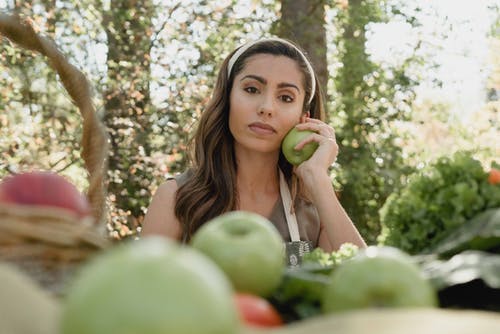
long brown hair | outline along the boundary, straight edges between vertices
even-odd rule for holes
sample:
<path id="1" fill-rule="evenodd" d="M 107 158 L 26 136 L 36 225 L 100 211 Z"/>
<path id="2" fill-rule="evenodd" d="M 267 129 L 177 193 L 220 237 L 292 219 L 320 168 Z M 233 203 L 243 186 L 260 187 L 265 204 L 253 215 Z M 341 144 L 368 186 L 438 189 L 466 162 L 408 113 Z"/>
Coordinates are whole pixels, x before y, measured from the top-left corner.
<path id="1" fill-rule="evenodd" d="M 306 94 L 304 101 L 303 112 L 310 111 L 310 117 L 324 120 L 324 106 L 323 97 L 316 75 L 312 78 L 304 59 L 304 54 L 296 47 L 276 39 L 269 40 L 265 39 L 254 44 L 239 56 L 228 75 L 228 63 L 232 56 L 238 49 L 234 50 L 224 61 L 219 72 L 213 94 L 205 110 L 200 117 L 196 131 L 191 141 L 191 160 L 192 166 L 188 173 L 188 179 L 177 191 L 175 209 L 175 214 L 181 223 L 183 231 L 183 238 L 186 242 L 203 223 L 223 213 L 237 209 L 238 195 L 236 189 L 236 172 L 237 168 L 234 150 L 234 139 L 229 129 L 229 99 L 234 78 L 244 67 L 247 59 L 253 55 L 260 54 L 268 54 L 285 56 L 295 60 L 303 74 Z M 278 164 L 288 180 L 292 179 L 292 165 L 287 162 L 281 152 Z M 312 101 L 308 103 L 312 88 L 311 80 L 315 80 L 316 87 Z"/>

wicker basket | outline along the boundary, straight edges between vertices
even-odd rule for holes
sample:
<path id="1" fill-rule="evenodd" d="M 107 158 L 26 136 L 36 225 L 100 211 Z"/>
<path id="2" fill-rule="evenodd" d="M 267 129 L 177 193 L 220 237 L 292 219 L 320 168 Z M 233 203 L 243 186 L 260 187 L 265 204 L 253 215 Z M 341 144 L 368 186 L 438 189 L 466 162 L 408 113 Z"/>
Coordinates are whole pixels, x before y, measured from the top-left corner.
<path id="1" fill-rule="evenodd" d="M 56 208 L 19 205 L 0 205 L 0 260 L 13 264 L 34 279 L 45 289 L 59 295 L 64 293 L 65 284 L 76 268 L 93 255 L 109 245 L 109 241 L 105 233 L 104 211 L 105 205 L 105 188 L 104 181 L 106 173 L 107 139 L 105 129 L 97 116 L 91 100 L 90 87 L 83 73 L 69 63 L 51 39 L 38 35 L 30 23 L 15 16 L 0 14 L 0 34 L 22 48 L 35 51 L 46 58 L 51 66 L 58 74 L 65 88 L 80 112 L 83 120 L 82 155 L 88 175 L 89 186 L 87 195 L 92 208 L 92 217 L 84 219 L 79 218 L 67 210 Z"/>

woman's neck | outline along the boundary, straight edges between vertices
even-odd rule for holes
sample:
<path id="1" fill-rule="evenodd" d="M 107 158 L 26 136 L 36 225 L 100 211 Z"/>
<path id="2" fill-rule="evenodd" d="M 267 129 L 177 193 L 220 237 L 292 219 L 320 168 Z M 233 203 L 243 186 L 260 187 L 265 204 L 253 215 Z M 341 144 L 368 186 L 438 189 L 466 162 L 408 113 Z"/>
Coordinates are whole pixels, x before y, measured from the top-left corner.
<path id="1" fill-rule="evenodd" d="M 270 194 L 274 194 L 279 192 L 278 157 L 273 155 L 254 154 L 252 155 L 245 155 L 237 156 L 237 185 L 239 194 L 243 191 L 248 195 L 258 195 L 263 193 Z"/>
<path id="2" fill-rule="evenodd" d="M 261 215 L 265 217 L 270 217 L 277 201 L 279 197 L 279 175 L 277 165 L 277 161 L 273 160 L 260 159 L 254 157 L 251 159 L 244 159 L 238 160 L 237 164 L 237 208 L 241 210 L 253 212 Z"/>

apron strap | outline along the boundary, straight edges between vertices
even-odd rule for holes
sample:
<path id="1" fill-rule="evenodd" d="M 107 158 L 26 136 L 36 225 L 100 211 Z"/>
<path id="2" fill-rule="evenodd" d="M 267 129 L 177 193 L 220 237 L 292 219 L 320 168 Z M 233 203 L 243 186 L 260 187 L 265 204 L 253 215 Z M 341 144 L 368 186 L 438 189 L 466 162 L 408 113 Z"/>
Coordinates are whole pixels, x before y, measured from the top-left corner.
<path id="1" fill-rule="evenodd" d="M 295 212 L 293 208 L 291 194 L 283 172 L 279 168 L 280 180 L 280 192 L 284 209 L 286 221 L 287 221 L 288 228 L 292 242 L 296 241 L 300 241 L 300 236 L 296 217 Z"/>

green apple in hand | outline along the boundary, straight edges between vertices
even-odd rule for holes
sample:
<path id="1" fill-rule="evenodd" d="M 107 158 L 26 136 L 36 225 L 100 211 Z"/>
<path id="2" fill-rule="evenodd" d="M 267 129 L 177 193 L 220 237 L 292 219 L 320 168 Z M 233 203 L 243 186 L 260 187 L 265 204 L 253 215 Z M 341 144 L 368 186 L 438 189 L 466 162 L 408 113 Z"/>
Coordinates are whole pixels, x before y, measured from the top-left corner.
<path id="1" fill-rule="evenodd" d="M 284 244 L 281 236 L 272 223 L 264 217 L 254 213 L 241 211 L 234 211 L 219 216 L 204 224 L 194 235 L 191 242 L 192 247 L 199 250 L 208 256 L 223 270 L 230 279 L 237 291 L 251 293 L 265 297 L 272 293 L 281 281 L 285 266 L 284 249 Z"/>
<path id="2" fill-rule="evenodd" d="M 301 149 L 296 151 L 295 147 L 297 144 L 308 136 L 315 133 L 313 131 L 307 130 L 299 130 L 294 126 L 287 134 L 283 140 L 282 145 L 282 151 L 286 159 L 293 165 L 298 165 L 304 161 L 308 160 L 311 157 L 318 147 L 318 142 L 313 142 L 308 143 Z"/>
<path id="3" fill-rule="evenodd" d="M 124 333 L 159 334 L 169 333 L 184 334 L 200 333 L 227 334 L 238 332 L 239 324 L 238 314 L 233 296 L 234 291 L 227 277 L 212 261 L 202 254 L 187 247 L 180 247 L 174 242 L 161 237 L 147 237 L 140 240 L 118 245 L 95 258 L 81 269 L 67 291 L 63 309 L 61 334 L 101 334 Z"/>
<path id="4" fill-rule="evenodd" d="M 366 308 L 433 307 L 437 305 L 437 295 L 430 282 L 425 279 L 410 256 L 396 248 L 384 246 L 371 246 L 359 252 L 354 258 L 340 264 L 339 268 L 335 269 L 330 278 L 330 282 L 325 289 L 324 298 L 322 302 L 323 311 L 327 313 L 348 310 Z"/>

